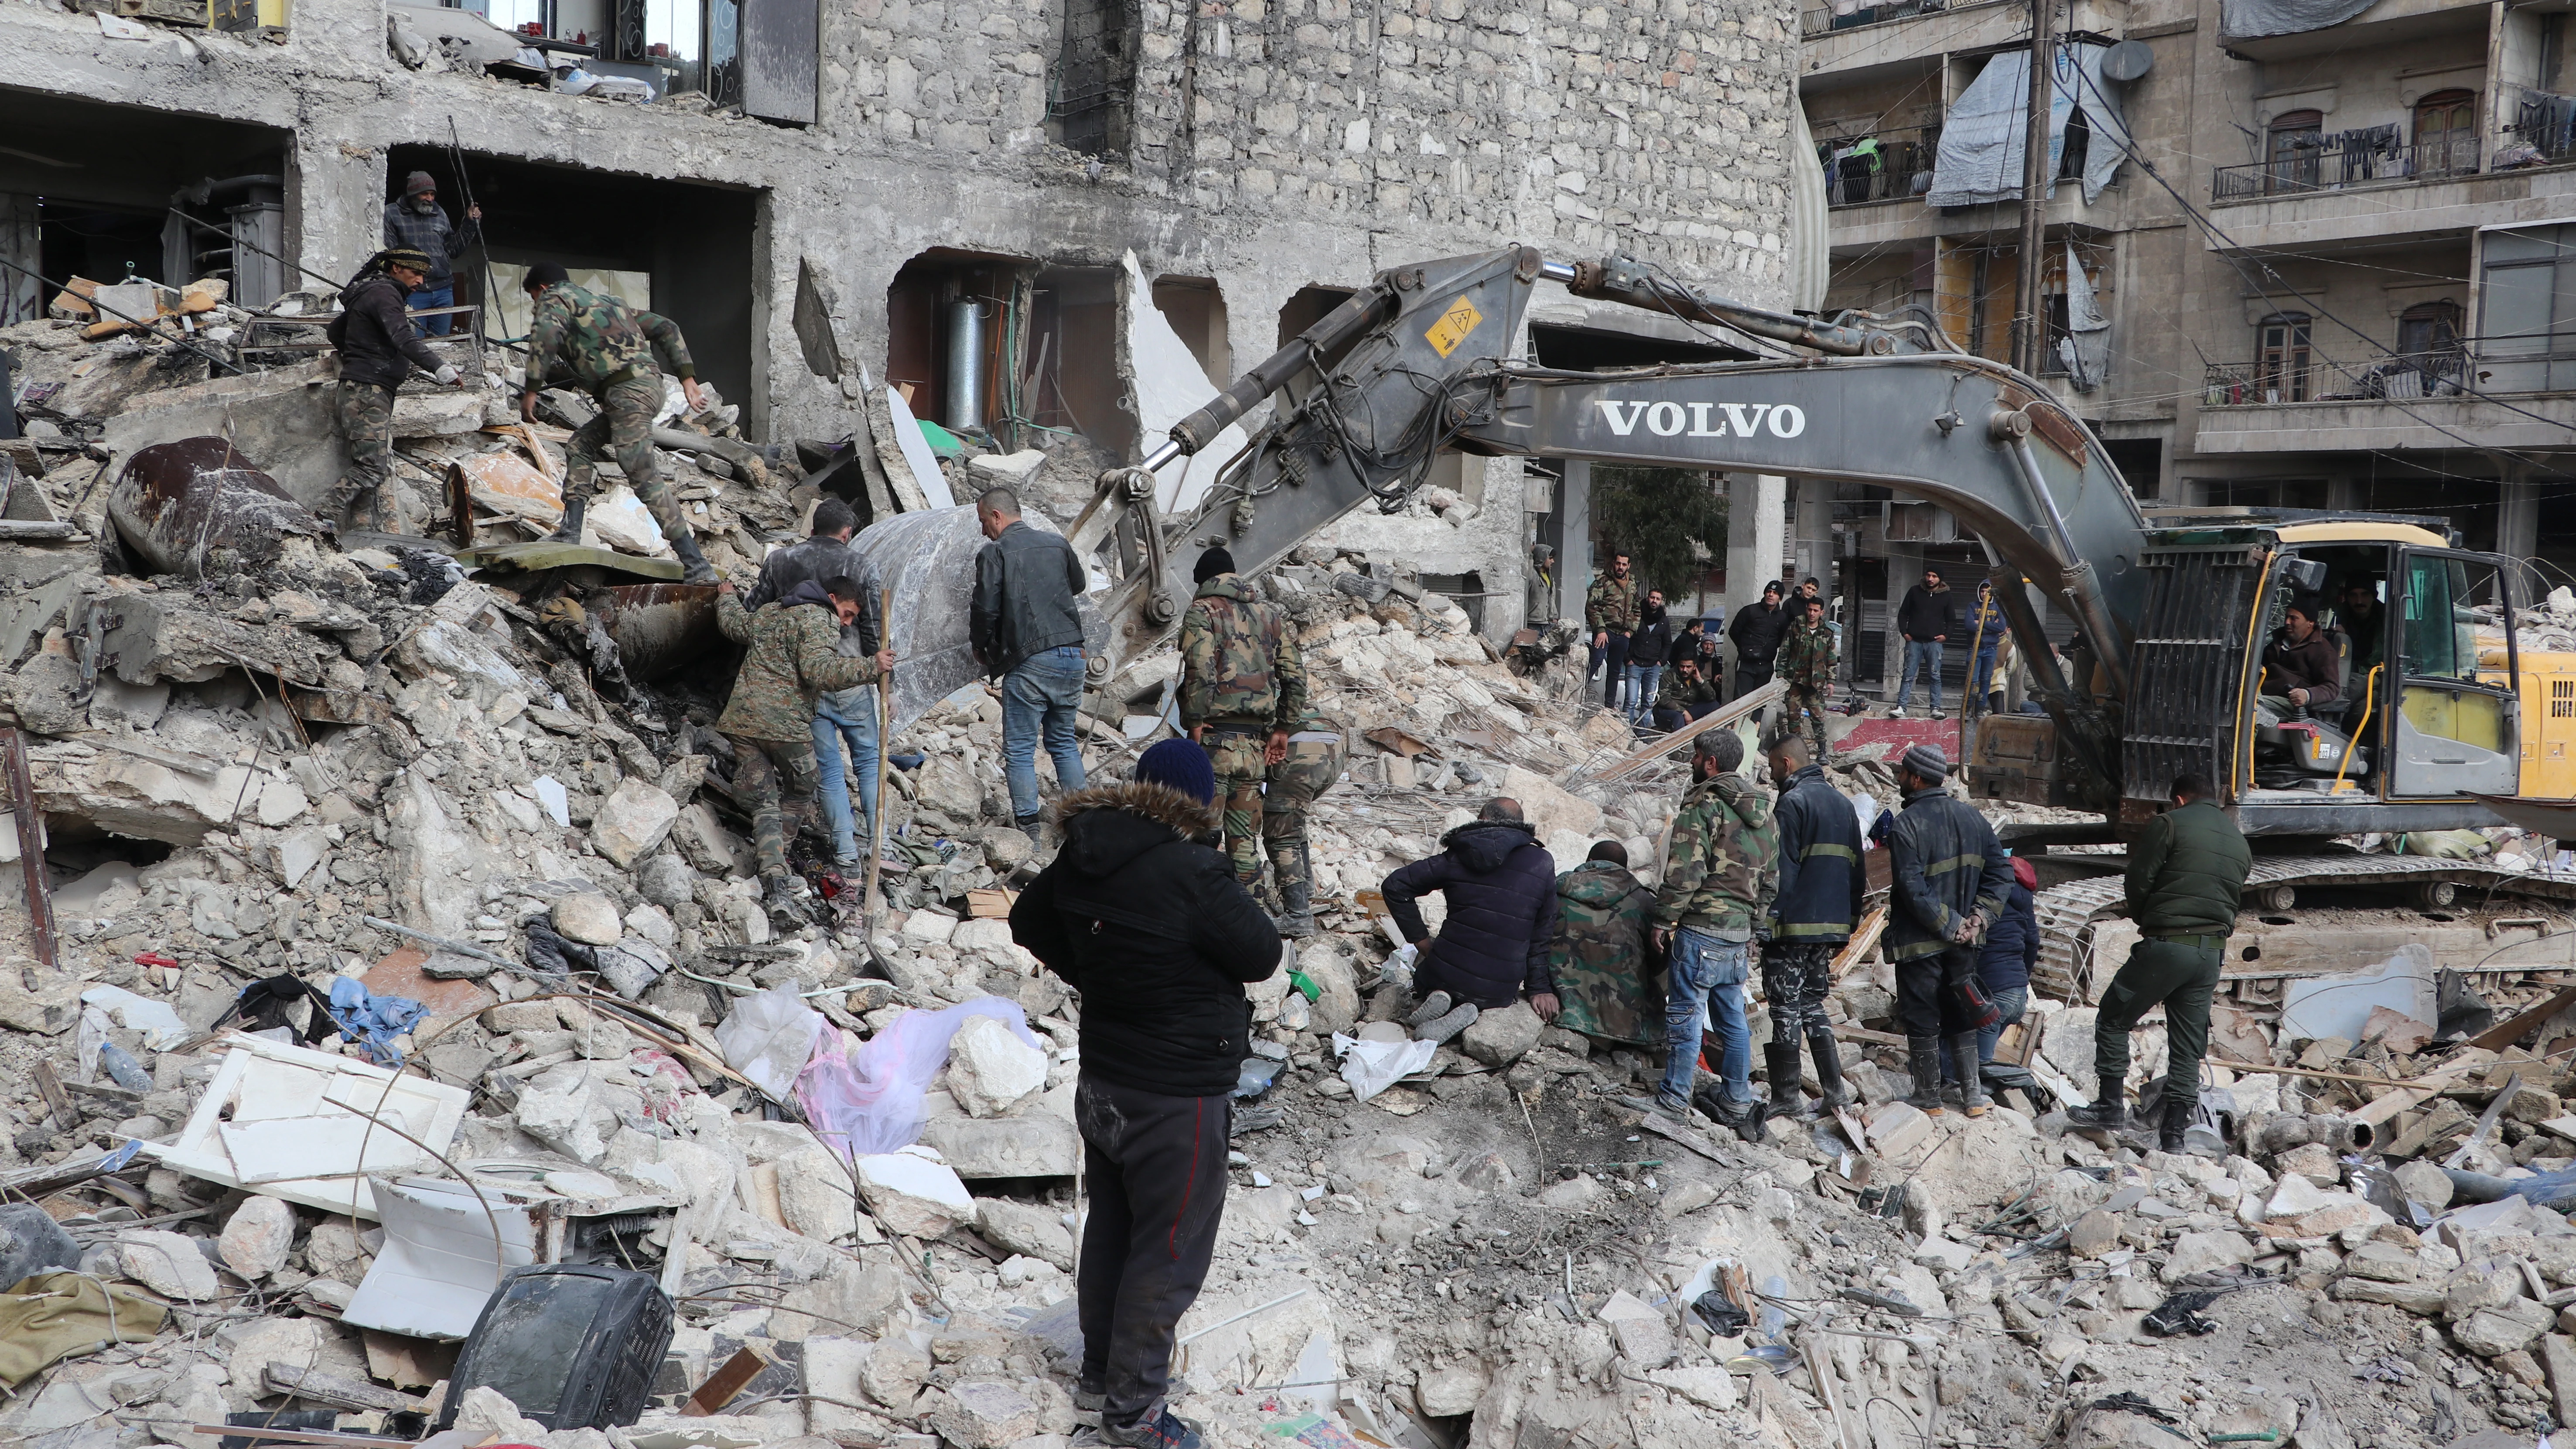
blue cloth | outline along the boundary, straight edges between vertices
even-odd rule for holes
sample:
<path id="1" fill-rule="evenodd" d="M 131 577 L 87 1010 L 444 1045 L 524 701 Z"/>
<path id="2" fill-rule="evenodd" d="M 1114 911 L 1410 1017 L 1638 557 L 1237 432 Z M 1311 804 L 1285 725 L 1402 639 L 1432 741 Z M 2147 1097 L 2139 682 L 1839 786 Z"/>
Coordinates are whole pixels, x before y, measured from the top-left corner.
<path id="1" fill-rule="evenodd" d="M 1076 733 L 1076 715 L 1086 675 L 1082 649 L 1069 646 L 1043 650 L 1026 658 L 1005 675 L 1002 686 L 1002 744 L 1006 779 L 1015 816 L 1023 820 L 1038 815 L 1041 805 L 1033 758 L 1041 739 L 1054 764 L 1060 789 L 1067 792 L 1081 788 L 1086 780 Z"/>
<path id="2" fill-rule="evenodd" d="M 859 818 L 853 813 L 847 777 L 855 776 L 865 817 L 872 821 L 877 813 L 878 709 L 873 685 L 820 696 L 812 729 L 819 771 L 818 791 L 835 846 L 836 863 L 846 867 L 858 862 Z M 845 776 L 842 745 L 847 741 L 848 765 Z"/>
<path id="3" fill-rule="evenodd" d="M 1929 676 L 1928 688 L 1930 708 L 1937 711 L 1943 708 L 1942 684 L 1940 677 L 1944 646 L 1942 642 L 1934 640 L 1907 640 L 1905 644 L 1904 659 L 1900 688 L 1894 707 L 1901 710 L 1908 706 L 1918 669 Z"/>
<path id="4" fill-rule="evenodd" d="M 340 1028 L 342 1040 L 362 1042 L 371 1059 L 381 1066 L 400 1066 L 404 1058 L 392 1043 L 428 1014 L 423 1003 L 409 998 L 372 995 L 362 983 L 349 977 L 334 978 L 329 997 L 332 1019 Z"/>
<path id="5" fill-rule="evenodd" d="M 1632 662 L 1625 667 L 1625 686 L 1628 693 L 1624 707 L 1626 715 L 1632 723 L 1644 716 L 1657 695 L 1664 666 L 1660 664 L 1638 664 Z"/>
<path id="6" fill-rule="evenodd" d="M 452 282 L 444 285 L 429 285 L 411 293 L 407 303 L 407 310 L 415 311 L 452 306 L 455 302 L 455 292 Z M 415 319 L 417 328 L 424 335 L 449 335 L 456 316 L 449 314 Z"/>
<path id="7" fill-rule="evenodd" d="M 1659 1097 L 1668 1104 L 1687 1105 L 1698 1072 L 1703 1023 L 1713 1012 L 1720 1050 L 1719 1071 L 1725 1097 L 1734 1104 L 1752 1100 L 1750 1077 L 1751 1049 L 1742 989 L 1749 970 L 1749 942 L 1729 942 L 1686 926 L 1675 929 L 1670 950 L 1666 1020 L 1668 1057 Z"/>
<path id="8" fill-rule="evenodd" d="M 1136 782 L 1160 785 L 1177 791 L 1205 804 L 1214 803 L 1215 779 L 1211 758 L 1203 745 L 1189 739 L 1176 737 L 1151 746 L 1139 759 L 1133 777 Z"/>

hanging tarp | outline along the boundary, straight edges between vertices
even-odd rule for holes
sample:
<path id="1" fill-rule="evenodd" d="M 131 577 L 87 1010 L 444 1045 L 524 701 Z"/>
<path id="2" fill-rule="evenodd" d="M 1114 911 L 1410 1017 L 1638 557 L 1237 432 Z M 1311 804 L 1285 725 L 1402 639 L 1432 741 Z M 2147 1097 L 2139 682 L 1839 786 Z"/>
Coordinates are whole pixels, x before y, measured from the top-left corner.
<path id="1" fill-rule="evenodd" d="M 2222 0 L 2222 36 L 2231 40 L 2309 32 L 2340 24 L 2368 10 L 2378 0 Z"/>
<path id="2" fill-rule="evenodd" d="M 2076 391 L 2087 394 L 2097 389 L 2104 379 L 2107 367 L 2110 320 L 2100 309 L 2097 296 L 2071 243 L 2065 248 L 2066 298 L 2069 335 L 2058 342 L 2059 356 Z"/>
<path id="3" fill-rule="evenodd" d="M 2029 80 L 2027 51 L 1998 53 L 1954 105 L 1941 133 L 1928 205 L 1948 207 L 2018 200 L 2021 194 Z M 2080 110 L 2092 134 L 2086 150 L 2082 187 L 2086 202 L 2095 201 L 2125 158 L 2130 138 L 2118 99 L 2118 83 L 2107 80 L 2100 70 L 2107 46 L 2074 41 L 2058 48 L 2049 107 L 2049 196 L 2053 198 L 2071 118 Z"/>

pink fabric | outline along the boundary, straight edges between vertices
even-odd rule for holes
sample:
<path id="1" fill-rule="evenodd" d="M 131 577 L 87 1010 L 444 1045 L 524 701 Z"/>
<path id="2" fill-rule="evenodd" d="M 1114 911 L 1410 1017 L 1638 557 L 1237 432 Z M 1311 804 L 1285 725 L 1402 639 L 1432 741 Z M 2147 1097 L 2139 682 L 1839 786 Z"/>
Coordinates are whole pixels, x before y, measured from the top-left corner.
<path id="1" fill-rule="evenodd" d="M 895 1152 L 917 1140 L 926 1117 L 924 1101 L 929 1085 L 946 1062 L 952 1036 L 973 1016 L 990 1016 L 1005 1023 L 1025 1044 L 1042 1049 L 1046 1046 L 1029 1030 L 1019 1004 L 999 997 L 984 997 L 937 1011 L 907 1010 L 865 1043 L 836 1028 L 817 1034 L 815 1050 L 796 1082 L 796 1095 L 816 1133 L 826 1144 L 850 1157 Z"/>

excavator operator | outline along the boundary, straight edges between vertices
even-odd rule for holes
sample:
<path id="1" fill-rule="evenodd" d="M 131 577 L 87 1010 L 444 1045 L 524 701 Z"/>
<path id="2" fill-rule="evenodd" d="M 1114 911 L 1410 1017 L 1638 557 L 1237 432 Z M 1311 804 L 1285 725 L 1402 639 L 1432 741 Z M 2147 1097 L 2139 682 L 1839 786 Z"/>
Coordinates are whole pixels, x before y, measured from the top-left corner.
<path id="1" fill-rule="evenodd" d="M 2333 703 L 2339 698 L 2340 655 L 2332 637 L 2318 626 L 2319 603 L 2313 596 L 2301 595 L 2288 605 L 2282 629 L 2274 637 L 2264 653 L 2262 694 L 2286 698 L 2292 706 L 2309 707 Z"/>

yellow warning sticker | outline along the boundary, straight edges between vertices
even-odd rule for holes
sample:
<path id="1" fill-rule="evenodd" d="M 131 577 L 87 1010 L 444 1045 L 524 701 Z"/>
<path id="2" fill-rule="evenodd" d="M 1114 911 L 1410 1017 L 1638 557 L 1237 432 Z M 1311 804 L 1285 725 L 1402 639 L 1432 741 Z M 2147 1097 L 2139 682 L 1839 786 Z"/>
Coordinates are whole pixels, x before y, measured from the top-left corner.
<path id="1" fill-rule="evenodd" d="M 1481 324 L 1482 315 L 1463 293 L 1435 322 L 1424 336 L 1445 359 Z"/>

